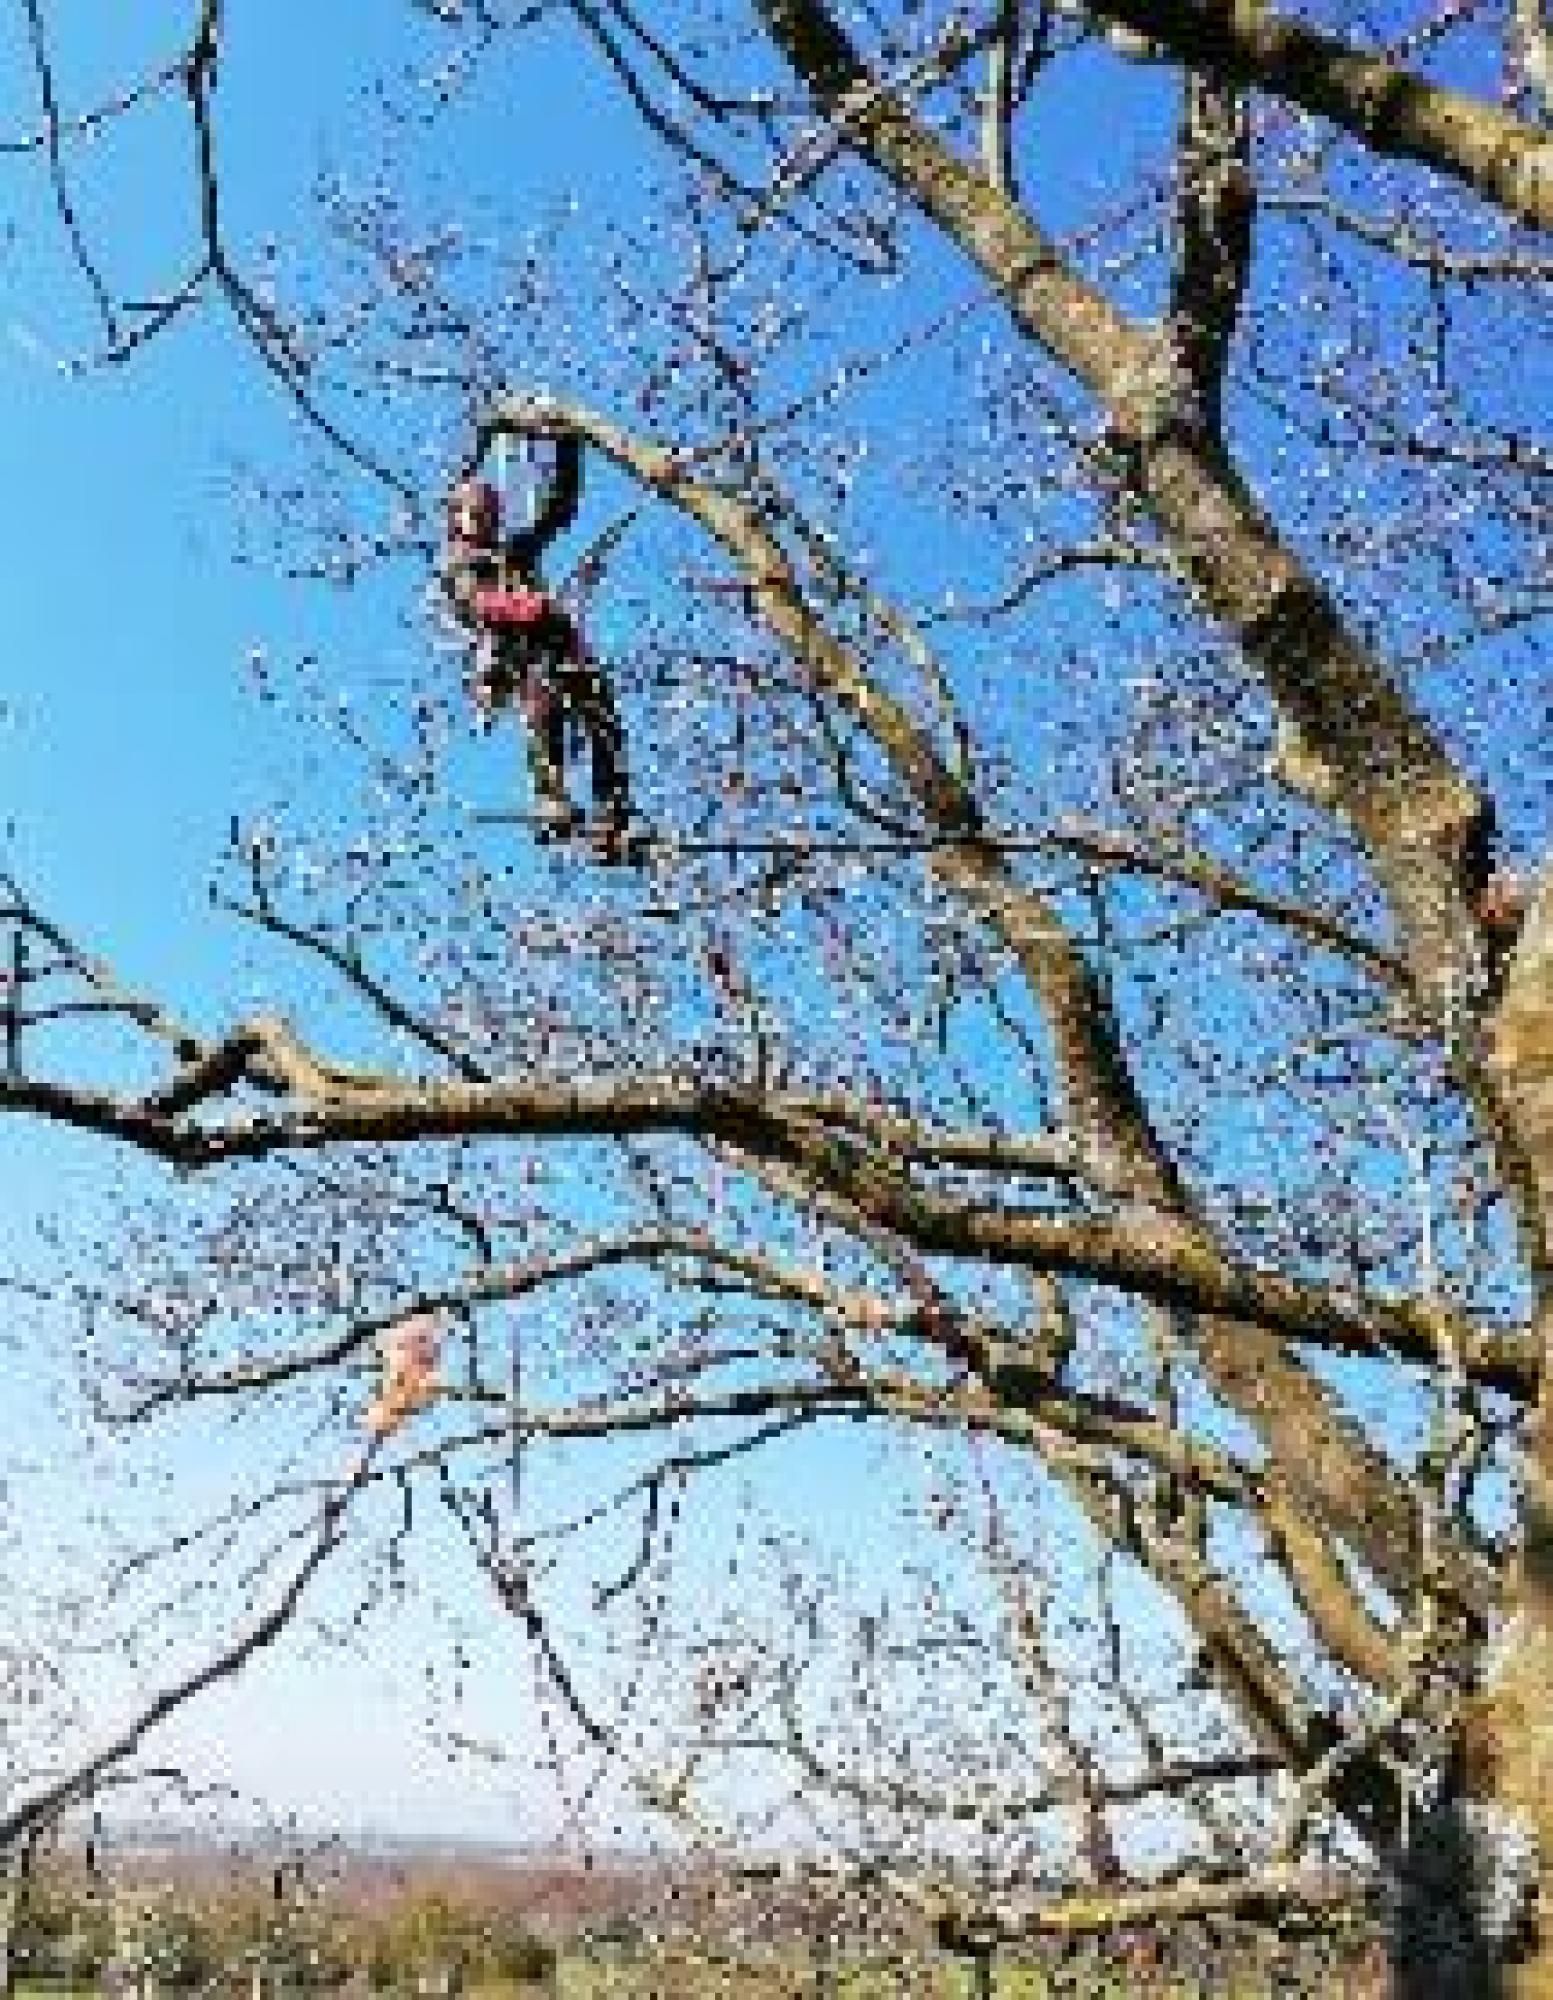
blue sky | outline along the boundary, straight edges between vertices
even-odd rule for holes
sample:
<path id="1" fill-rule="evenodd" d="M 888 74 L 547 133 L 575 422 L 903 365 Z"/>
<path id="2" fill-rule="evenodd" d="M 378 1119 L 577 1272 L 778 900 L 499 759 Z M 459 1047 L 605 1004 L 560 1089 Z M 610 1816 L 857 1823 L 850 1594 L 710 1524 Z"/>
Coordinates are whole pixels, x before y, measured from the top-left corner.
<path id="1" fill-rule="evenodd" d="M 293 746 L 271 740 L 242 680 L 242 662 L 258 639 L 278 653 L 333 632 L 362 654 L 393 639 L 380 597 L 339 605 L 232 562 L 231 463 L 268 464 L 285 457 L 295 434 L 290 410 L 220 309 L 193 314 L 125 369 L 73 380 L 57 364 L 91 335 L 84 289 L 69 265 L 41 173 L 16 166 L 0 182 L 0 211 L 15 231 L 0 259 L 0 388 L 14 475 L 0 498 L 9 592 L 3 794 L 19 831 L 18 857 L 56 901 L 152 977 L 207 988 L 224 961 L 200 915 L 204 870 L 222 847 L 231 813 L 256 809 L 273 791 L 277 763 Z M 347 11 L 277 0 L 261 10 L 238 8 L 216 99 L 231 239 L 246 258 L 271 239 L 304 247 L 317 176 L 374 153 L 384 133 L 367 90 L 374 76 L 430 63 L 436 45 L 396 0 L 370 0 Z M 185 262 L 192 239 L 186 119 L 154 110 L 89 155 L 80 204 L 86 228 L 126 291 L 163 289 Z M 572 115 L 584 66 L 562 62 L 545 38 L 536 38 L 534 76 L 521 109 L 525 146 L 502 144 L 508 107 L 480 106 L 470 121 L 478 161 L 529 161 L 538 146 L 558 177 L 581 178 L 580 139 L 610 127 Z M 83 102 L 135 59 L 102 30 L 97 7 L 61 8 L 60 68 Z M 136 12 L 169 24 L 189 10 L 166 5 Z M 144 48 L 166 47 L 170 34 L 145 30 Z M 114 866 L 105 880 L 103 838 L 111 838 Z"/>
<path id="2" fill-rule="evenodd" d="M 19 167 L 0 181 L 0 211 L 15 231 L 0 261 L 0 404 L 16 473 L 0 490 L 0 539 L 9 581 L 0 772 L 13 863 L 49 907 L 134 978 L 167 995 L 198 995 L 207 1027 L 273 994 L 272 974 L 208 907 L 204 890 L 234 814 L 249 817 L 296 783 L 305 748 L 250 694 L 243 667 L 256 642 L 276 657 L 327 647 L 345 667 L 407 644 L 390 594 L 304 590 L 232 560 L 232 464 L 285 462 L 296 440 L 291 411 L 219 309 L 194 314 L 123 369 L 77 378 L 62 365 L 92 335 L 88 304 L 40 173 Z M 416 1610 L 358 1660 L 315 1648 L 271 1654 L 167 1738 L 206 1780 L 232 1782 L 328 1826 L 361 1824 L 532 1837 L 554 1829 L 553 1805 L 453 1769 L 424 1735 L 419 1660 L 430 1626 Z M 412 27 L 397 0 L 336 9 L 272 0 L 261 10 L 239 8 L 216 99 L 231 234 L 241 252 L 305 240 L 318 173 L 364 174 L 383 133 L 364 83 L 426 60 L 437 39 Z M 457 166 L 477 200 L 512 213 L 611 183 L 628 211 L 644 162 L 638 130 L 594 65 L 552 37 L 537 37 L 520 104 L 478 93 L 460 115 Z M 98 150 L 82 180 L 81 214 L 106 268 L 129 288 L 166 285 L 189 244 L 185 121 L 156 111 Z M 0 1125 L 0 1248 L 13 1263 L 31 1263 L 30 1225 L 60 1211 L 86 1225 L 110 1195 L 155 1186 L 155 1172 L 72 1138 L 8 1121 Z M 862 1489 L 851 1439 L 819 1438 L 789 1449 L 783 1472 L 787 1518 L 826 1534 L 842 1509 L 853 1554 L 888 1551 L 889 1487 Z M 163 45 L 182 8 L 151 9 L 105 36 L 99 9 L 77 5 L 54 17 L 69 100 L 82 104 Z M 503 1673 L 499 1649 L 466 1722 L 521 1743 L 533 1735 L 527 1672 Z M 26 1400 L 9 1404 L 11 1437 L 24 1427 L 34 1453 L 49 1435 L 44 1369 Z M 225 1470 L 216 1444 L 185 1468 L 192 1488 Z M 431 139 L 422 166 L 446 179 L 451 163 Z"/>
<path id="3" fill-rule="evenodd" d="M 284 459 L 295 435 L 288 407 L 220 311 L 194 314 L 123 369 L 76 379 L 62 365 L 92 328 L 41 174 L 6 161 L 0 207 L 11 234 L 0 252 L 0 392 L 10 476 L 0 486 L 7 625 L 0 699 L 0 783 L 12 862 L 50 908 L 136 979 L 165 994 L 201 995 L 211 1024 L 262 996 L 231 927 L 209 911 L 204 890 L 234 814 L 253 815 L 292 774 L 298 747 L 250 696 L 242 667 L 256 641 L 281 654 L 332 639 L 359 656 L 401 640 L 378 596 L 341 603 L 233 562 L 230 462 Z M 177 1734 L 196 1767 L 320 1818 L 419 1828 L 533 1834 L 526 1812 L 484 1791 L 479 1801 L 424 1741 L 416 1682 L 389 1661 L 295 1663 L 277 1655 Z M 381 136 L 367 85 L 430 58 L 441 38 L 416 30 L 399 0 L 363 0 L 348 8 L 273 0 L 238 8 L 217 97 L 231 237 L 246 254 L 270 238 L 305 238 L 315 179 Z M 82 218 L 125 289 L 166 285 L 190 243 L 186 120 L 154 110 L 101 146 L 83 174 Z M 0 1246 L 11 1265 L 35 1262 L 29 1225 L 61 1209 L 81 1220 L 113 1189 L 152 1184 L 142 1167 L 42 1129 L 7 1120 L 0 1127 Z M 601 105 L 579 119 L 580 73 L 536 44 L 534 72 L 522 106 L 490 107 L 475 118 L 480 169 L 501 174 L 530 151 L 503 143 L 513 115 L 562 176 L 596 167 Z M 66 101 L 85 105 L 172 41 L 186 6 L 108 10 L 79 4 L 50 10 Z M 27 1394 L 6 1396 L 0 1432 L 7 1446 L 47 1437 L 43 1368 Z M 25 60 L 0 33 L 3 124 L 28 124 Z"/>

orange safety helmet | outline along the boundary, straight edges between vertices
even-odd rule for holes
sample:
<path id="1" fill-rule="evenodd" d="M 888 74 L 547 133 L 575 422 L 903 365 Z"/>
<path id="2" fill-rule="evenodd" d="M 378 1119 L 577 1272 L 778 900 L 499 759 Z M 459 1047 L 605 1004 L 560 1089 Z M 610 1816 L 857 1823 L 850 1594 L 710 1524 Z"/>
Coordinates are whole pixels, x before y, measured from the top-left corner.
<path id="1" fill-rule="evenodd" d="M 500 494 L 490 482 L 476 477 L 461 480 L 450 492 L 446 505 L 446 528 L 449 541 L 485 548 L 495 548 L 500 536 L 502 508 Z"/>

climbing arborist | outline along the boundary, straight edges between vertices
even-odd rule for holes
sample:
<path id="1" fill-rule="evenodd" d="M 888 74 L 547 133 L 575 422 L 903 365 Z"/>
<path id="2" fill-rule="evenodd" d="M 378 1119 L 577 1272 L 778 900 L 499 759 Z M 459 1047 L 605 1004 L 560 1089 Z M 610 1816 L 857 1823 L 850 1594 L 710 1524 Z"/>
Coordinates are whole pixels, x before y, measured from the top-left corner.
<path id="1" fill-rule="evenodd" d="M 574 521 L 581 495 L 581 443 L 574 435 L 561 433 L 556 439 L 549 483 L 529 525 L 503 537 L 502 502 L 497 488 L 479 476 L 462 480 L 448 496 L 444 582 L 456 614 L 478 641 L 470 692 L 488 718 L 516 703 L 527 724 L 530 770 L 541 837 L 565 836 L 584 822 L 566 790 L 566 754 L 569 729 L 578 724 L 588 741 L 595 835 L 606 858 L 618 858 L 624 849 L 630 809 L 623 736 L 609 681 L 588 654 L 574 618 L 544 587 L 541 562 L 548 545 Z"/>

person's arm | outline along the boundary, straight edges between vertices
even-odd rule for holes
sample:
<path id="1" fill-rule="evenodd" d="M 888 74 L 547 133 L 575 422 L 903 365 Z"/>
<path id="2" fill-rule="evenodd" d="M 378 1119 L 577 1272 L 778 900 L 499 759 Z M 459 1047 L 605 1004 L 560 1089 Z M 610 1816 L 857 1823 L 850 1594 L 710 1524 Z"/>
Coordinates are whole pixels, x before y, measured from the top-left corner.
<path id="1" fill-rule="evenodd" d="M 481 583 L 480 564 L 467 546 L 454 546 L 445 550 L 440 570 L 440 580 L 444 597 L 454 617 L 467 628 L 476 623 L 475 599 Z"/>
<path id="2" fill-rule="evenodd" d="M 555 461 L 549 484 L 532 525 L 510 535 L 507 544 L 508 559 L 521 574 L 534 575 L 549 544 L 572 525 L 579 509 L 582 489 L 582 442 L 574 433 L 562 433 L 555 438 Z"/>

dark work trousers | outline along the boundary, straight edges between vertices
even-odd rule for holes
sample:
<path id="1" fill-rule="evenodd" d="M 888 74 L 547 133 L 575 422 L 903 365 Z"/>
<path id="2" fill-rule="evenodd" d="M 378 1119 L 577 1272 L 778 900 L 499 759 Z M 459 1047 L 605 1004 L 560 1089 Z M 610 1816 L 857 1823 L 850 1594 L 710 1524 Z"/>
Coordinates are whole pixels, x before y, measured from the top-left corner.
<path id="1" fill-rule="evenodd" d="M 609 681 L 592 660 L 577 657 L 570 624 L 558 619 L 554 630 L 542 624 L 531 632 L 493 635 L 492 669 L 486 678 L 495 705 L 516 699 L 527 725 L 529 769 L 537 804 L 544 810 L 568 806 L 566 771 L 570 739 L 585 738 L 589 756 L 591 797 L 595 813 L 608 823 L 623 824 L 630 809 L 623 731 Z"/>

